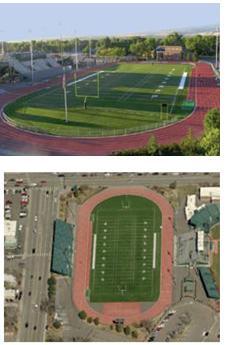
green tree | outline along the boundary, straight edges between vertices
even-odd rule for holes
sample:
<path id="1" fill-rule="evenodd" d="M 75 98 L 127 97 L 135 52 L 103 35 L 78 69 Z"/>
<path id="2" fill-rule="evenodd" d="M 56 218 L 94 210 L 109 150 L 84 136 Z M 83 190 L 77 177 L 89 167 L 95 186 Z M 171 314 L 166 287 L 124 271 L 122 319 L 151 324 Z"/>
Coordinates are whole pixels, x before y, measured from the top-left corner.
<path id="1" fill-rule="evenodd" d="M 92 317 L 88 317 L 87 320 L 88 323 L 92 323 L 93 319 Z"/>
<path id="2" fill-rule="evenodd" d="M 207 113 L 205 117 L 204 124 L 205 131 L 211 130 L 211 129 L 215 128 L 220 129 L 220 113 L 219 109 L 215 108 L 213 109 L 212 109 Z"/>
<path id="3" fill-rule="evenodd" d="M 155 136 L 152 135 L 149 139 L 147 146 L 147 149 L 148 155 L 155 155 L 158 149 L 158 146 Z"/>
<path id="4" fill-rule="evenodd" d="M 130 335 L 131 331 L 130 327 L 128 326 L 127 325 L 124 329 L 125 336 L 126 335 Z"/>
<path id="5" fill-rule="evenodd" d="M 61 322 L 58 320 L 54 320 L 53 324 L 54 328 L 59 329 L 61 326 Z"/>
<path id="6" fill-rule="evenodd" d="M 184 44 L 183 40 L 183 36 L 180 34 L 176 32 L 172 33 L 167 36 L 162 40 L 162 44 L 167 45 L 182 45 Z"/>
<path id="7" fill-rule="evenodd" d="M 133 330 L 131 334 L 133 338 L 138 338 L 138 332 L 135 330 Z"/>
<path id="8" fill-rule="evenodd" d="M 87 315 L 85 311 L 83 310 L 79 312 L 78 315 L 80 319 L 85 320 L 87 317 Z"/>
<path id="9" fill-rule="evenodd" d="M 93 320 L 95 325 L 99 325 L 99 318 L 97 317 Z"/>
<path id="10" fill-rule="evenodd" d="M 206 156 L 216 156 L 220 155 L 220 131 L 218 128 L 214 128 L 205 133 L 204 135 L 201 139 L 200 144 L 201 147 L 204 151 Z"/>
<path id="11" fill-rule="evenodd" d="M 116 324 L 115 328 L 117 332 L 122 332 L 123 328 L 124 327 L 120 324 Z"/>

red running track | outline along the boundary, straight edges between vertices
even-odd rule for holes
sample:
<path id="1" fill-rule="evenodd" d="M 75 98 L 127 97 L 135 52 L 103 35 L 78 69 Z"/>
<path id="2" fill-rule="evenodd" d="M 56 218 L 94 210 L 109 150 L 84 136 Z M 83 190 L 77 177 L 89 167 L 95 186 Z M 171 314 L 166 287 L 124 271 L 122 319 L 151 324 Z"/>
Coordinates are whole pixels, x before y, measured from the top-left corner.
<path id="1" fill-rule="evenodd" d="M 214 73 L 210 65 L 206 63 L 197 63 L 193 69 L 190 81 L 188 98 L 196 101 L 196 108 L 191 115 L 179 122 L 166 127 L 153 130 L 148 132 L 115 137 L 87 138 L 73 138 L 57 137 L 46 135 L 39 135 L 35 133 L 27 132 L 12 126 L 4 121 L 1 114 L 0 121 L 0 150 L 7 149 L 11 150 L 17 154 L 44 155 L 108 155 L 115 151 L 143 147 L 147 142 L 151 134 L 154 135 L 160 144 L 167 144 L 175 142 L 180 142 L 191 128 L 194 137 L 200 137 L 203 131 L 203 120 L 207 111 L 215 107 L 220 108 L 220 90 L 217 84 Z M 27 87 L 20 90 L 16 90 L 6 94 L 0 95 L 0 109 L 7 103 L 14 100 L 18 97 L 27 94 L 31 92 L 56 83 L 55 79 L 48 83 L 44 83 L 31 87 Z"/>
<path id="2" fill-rule="evenodd" d="M 89 316 L 99 318 L 101 323 L 106 324 L 111 324 L 113 319 L 118 318 L 125 318 L 125 324 L 129 324 L 143 320 L 152 318 L 164 312 L 172 303 L 172 277 L 173 237 L 173 209 L 166 199 L 151 190 L 144 187 L 137 186 L 133 187 L 117 187 L 107 189 L 93 196 L 78 208 L 78 213 L 74 265 L 73 283 L 72 296 L 73 302 L 78 310 L 85 310 Z M 92 243 L 92 223 L 90 219 L 90 215 L 97 204 L 111 197 L 119 195 L 138 195 L 150 199 L 158 205 L 162 214 L 162 241 L 161 264 L 160 291 L 159 299 L 148 309 L 144 311 L 141 310 L 141 304 L 138 302 L 121 302 L 103 303 L 101 312 L 94 310 L 86 299 L 86 292 L 89 287 L 90 275 Z"/>

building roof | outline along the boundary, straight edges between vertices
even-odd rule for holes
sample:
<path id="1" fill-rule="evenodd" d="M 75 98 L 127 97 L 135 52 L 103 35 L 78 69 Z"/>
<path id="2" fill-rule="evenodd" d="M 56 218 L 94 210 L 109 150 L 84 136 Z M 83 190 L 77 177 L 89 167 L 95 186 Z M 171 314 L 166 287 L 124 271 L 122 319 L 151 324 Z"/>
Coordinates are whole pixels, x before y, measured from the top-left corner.
<path id="1" fill-rule="evenodd" d="M 172 50 L 176 51 L 174 50 L 181 52 L 183 50 L 182 46 L 166 45 L 160 45 L 156 47 L 156 51 L 161 51 Z"/>
<path id="2" fill-rule="evenodd" d="M 221 199 L 220 198 L 220 187 L 201 187 L 200 190 L 200 198 L 211 198 L 217 200 Z"/>
<path id="3" fill-rule="evenodd" d="M 11 274 L 4 274 L 4 281 L 14 285 L 18 284 L 17 283 L 16 277 Z"/>
<path id="4" fill-rule="evenodd" d="M 72 254 L 73 250 L 72 248 L 73 242 L 73 230 L 72 232 L 73 227 L 72 225 L 62 221 L 63 220 L 56 219 L 54 225 L 53 248 L 52 254 L 51 271 L 60 274 L 64 275 L 71 276 L 72 272 Z"/>
<path id="5" fill-rule="evenodd" d="M 198 231 L 197 234 L 197 247 L 198 251 L 203 251 L 204 249 L 204 231 L 200 230 L 202 231 Z"/>
<path id="6" fill-rule="evenodd" d="M 13 300 L 14 300 L 16 295 L 16 291 L 13 289 L 5 289 L 4 292 L 4 298 L 8 300 L 12 299 Z"/>
<path id="7" fill-rule="evenodd" d="M 216 287 L 216 285 L 213 279 L 210 269 L 206 267 L 199 267 L 199 271 L 202 282 L 204 286 L 204 288 L 208 297 L 211 298 L 218 299 L 219 297 L 219 293 Z"/>
<path id="8" fill-rule="evenodd" d="M 197 209 L 196 202 L 196 196 L 195 194 L 193 195 L 187 195 L 187 202 L 185 208 L 185 213 L 187 221 L 190 220 L 193 215 L 195 210 Z"/>
<path id="9" fill-rule="evenodd" d="M 220 222 L 220 212 L 219 205 L 218 205 L 214 203 L 210 203 L 201 208 L 196 210 L 193 215 L 189 222 L 192 225 L 197 229 L 204 230 L 205 232 L 209 232 L 210 228 L 214 225 Z"/>
<path id="10" fill-rule="evenodd" d="M 17 225 L 17 221 L 11 220 L 4 220 L 4 236 L 9 237 L 15 237 L 16 235 Z"/>

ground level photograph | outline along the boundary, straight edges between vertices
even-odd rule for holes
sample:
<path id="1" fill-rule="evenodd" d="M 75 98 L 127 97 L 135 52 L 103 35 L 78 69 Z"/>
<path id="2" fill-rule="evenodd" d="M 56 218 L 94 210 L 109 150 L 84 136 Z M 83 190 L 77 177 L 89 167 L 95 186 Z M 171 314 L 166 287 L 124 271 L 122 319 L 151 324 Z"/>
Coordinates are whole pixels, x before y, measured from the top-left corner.
<path id="1" fill-rule="evenodd" d="M 53 173 L 5 173 L 4 184 L 4 331 L 5 341 L 76 341 L 103 341 L 110 342 L 139 341 L 143 342 L 154 341 L 174 341 L 185 342 L 202 341 L 215 342 L 220 341 L 220 185 L 218 173 L 158 173 L 140 172 L 126 173 L 122 172 L 90 173 Z"/>
<path id="2" fill-rule="evenodd" d="M 220 49 L 219 4 L 153 4 L 21 4 L 17 6 L 18 17 L 14 22 L 14 31 L 8 28 L 13 5 L 1 4 L 0 9 L 4 22 L 1 29 L 0 72 L 0 155 L 147 155 L 218 156 L 220 151 Z M 20 24 L 28 17 L 33 19 L 32 26 L 29 30 Z M 49 28 L 46 33 L 41 33 L 40 21 Z M 47 12 L 52 13 L 51 26 L 48 19 L 41 15 Z M 77 28 L 73 26 L 73 13 L 77 14 Z M 89 21 L 81 20 L 89 13 Z M 171 13 L 160 21 L 163 13 Z M 183 13 L 191 13 L 186 18 Z"/>

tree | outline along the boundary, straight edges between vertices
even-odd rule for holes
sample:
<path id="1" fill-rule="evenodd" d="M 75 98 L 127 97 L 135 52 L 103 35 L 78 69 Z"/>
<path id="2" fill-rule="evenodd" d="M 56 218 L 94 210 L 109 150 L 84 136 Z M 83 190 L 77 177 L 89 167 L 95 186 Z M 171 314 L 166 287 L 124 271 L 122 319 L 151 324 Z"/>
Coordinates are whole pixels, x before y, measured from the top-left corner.
<path id="1" fill-rule="evenodd" d="M 216 156 L 220 155 L 220 131 L 218 128 L 214 128 L 210 130 L 201 138 L 200 145 L 201 147 L 204 151 L 206 156 Z"/>
<path id="2" fill-rule="evenodd" d="M 85 311 L 83 310 L 79 312 L 78 315 L 80 319 L 85 320 L 87 317 L 87 315 Z"/>
<path id="3" fill-rule="evenodd" d="M 210 130 L 214 128 L 220 129 L 220 113 L 219 109 L 215 108 L 213 108 L 207 113 L 205 117 L 204 124 L 205 131 L 206 131 Z"/>
<path id="4" fill-rule="evenodd" d="M 131 334 L 133 338 L 138 338 L 138 333 L 135 329 L 134 332 L 133 330 Z"/>
<path id="5" fill-rule="evenodd" d="M 130 327 L 128 326 L 127 325 L 124 329 L 125 336 L 126 335 L 130 335 L 131 331 Z"/>
<path id="6" fill-rule="evenodd" d="M 120 324 L 116 324 L 115 328 L 117 332 L 122 332 L 123 328 L 124 327 Z"/>
<path id="7" fill-rule="evenodd" d="M 95 325 L 99 325 L 99 318 L 97 317 L 93 320 Z"/>
<path id="8" fill-rule="evenodd" d="M 173 33 L 172 33 L 167 36 L 162 40 L 162 44 L 165 45 L 181 45 L 183 46 L 184 44 L 183 40 L 183 36 L 180 34 L 176 32 L 175 32 Z"/>
<path id="9" fill-rule="evenodd" d="M 155 136 L 152 135 L 149 139 L 147 146 L 148 155 L 155 155 L 156 151 L 157 153 L 158 147 L 158 146 Z"/>
<path id="10" fill-rule="evenodd" d="M 53 324 L 54 328 L 59 329 L 61 326 L 61 322 L 58 320 L 54 320 Z"/>
<path id="11" fill-rule="evenodd" d="M 88 323 L 92 323 L 93 319 L 92 317 L 88 317 L 87 320 Z"/>
<path id="12" fill-rule="evenodd" d="M 199 144 L 199 140 L 198 140 L 193 137 L 192 131 L 191 128 L 188 132 L 187 136 L 182 140 L 180 145 L 181 147 L 182 155 L 187 156 L 195 155 L 199 154 L 203 154 L 201 151 L 200 145 Z"/>

